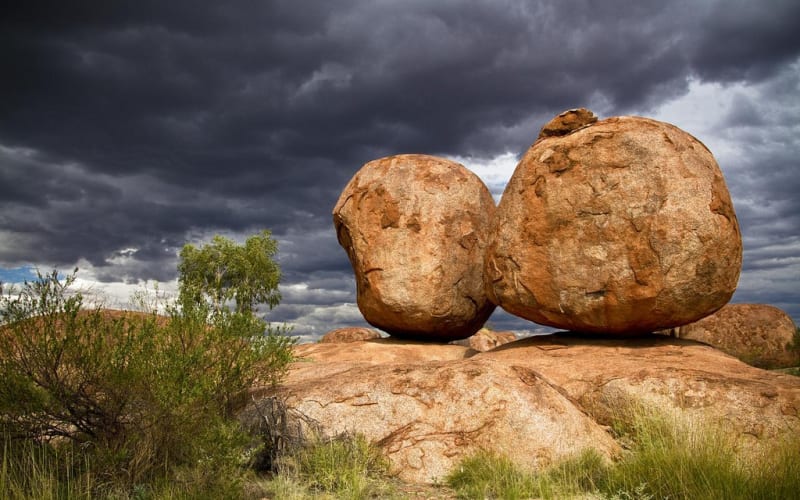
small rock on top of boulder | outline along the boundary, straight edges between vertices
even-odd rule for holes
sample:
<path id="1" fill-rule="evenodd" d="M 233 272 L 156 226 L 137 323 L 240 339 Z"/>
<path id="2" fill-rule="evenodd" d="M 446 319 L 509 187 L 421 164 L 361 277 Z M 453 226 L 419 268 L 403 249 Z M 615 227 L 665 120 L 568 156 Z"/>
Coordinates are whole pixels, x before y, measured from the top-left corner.
<path id="1" fill-rule="evenodd" d="M 542 136 L 523 156 L 505 190 L 493 221 L 484 265 L 489 298 L 509 312 L 538 323 L 574 331 L 625 334 L 643 333 L 693 322 L 723 307 L 735 291 L 741 267 L 742 247 L 739 226 L 723 176 L 711 152 L 694 137 L 672 125 L 641 117 L 615 117 L 581 126 L 565 135 Z"/>
<path id="2" fill-rule="evenodd" d="M 482 265 L 489 225 L 495 206 L 489 190 L 477 176 L 458 163 L 446 159 L 424 155 L 398 155 L 372 161 L 363 166 L 344 189 L 333 211 L 334 223 L 340 244 L 345 248 L 355 273 L 359 309 L 368 322 L 393 336 L 432 341 L 445 341 L 469 337 L 483 325 L 495 307 L 488 299 L 484 290 Z"/>
<path id="3" fill-rule="evenodd" d="M 566 111 L 558 115 L 545 125 L 541 130 L 538 138 L 561 136 L 566 135 L 578 129 L 596 122 L 598 119 L 593 112 L 585 108 L 579 108 Z"/>

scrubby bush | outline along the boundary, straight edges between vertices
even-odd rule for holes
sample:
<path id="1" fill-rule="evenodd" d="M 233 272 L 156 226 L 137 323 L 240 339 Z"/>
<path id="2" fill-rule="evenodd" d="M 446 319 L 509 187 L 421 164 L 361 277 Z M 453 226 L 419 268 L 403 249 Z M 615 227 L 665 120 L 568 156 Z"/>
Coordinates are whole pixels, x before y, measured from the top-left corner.
<path id="1" fill-rule="evenodd" d="M 148 497 L 158 491 L 205 492 L 198 496 L 234 497 L 241 480 L 242 451 L 247 439 L 230 418 L 244 391 L 256 381 L 278 383 L 292 360 L 293 339 L 271 329 L 249 309 L 216 307 L 204 301 L 169 305 L 167 315 L 113 311 L 84 307 L 82 293 L 73 290 L 75 273 L 61 279 L 55 271 L 14 290 L 0 288 L 0 449 L 3 453 L 0 474 L 0 497 L 41 498 L 42 488 L 54 481 L 56 490 L 78 486 L 100 495 Z"/>

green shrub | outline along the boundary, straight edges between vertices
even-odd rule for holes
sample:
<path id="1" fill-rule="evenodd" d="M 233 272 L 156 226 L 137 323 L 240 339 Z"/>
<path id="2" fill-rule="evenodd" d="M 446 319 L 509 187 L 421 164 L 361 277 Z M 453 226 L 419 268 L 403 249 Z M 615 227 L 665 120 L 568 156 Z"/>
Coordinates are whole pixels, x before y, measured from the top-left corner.
<path id="1" fill-rule="evenodd" d="M 28 487 L 16 480 L 17 456 L 20 442 L 28 443 L 29 466 L 53 463 L 39 458 L 67 453 L 76 458 L 69 465 L 46 472 L 64 482 L 71 477 L 88 477 L 93 492 L 122 497 L 133 492 L 146 497 L 165 484 L 184 492 L 210 492 L 235 491 L 240 485 L 242 450 L 247 438 L 229 419 L 243 392 L 257 379 L 277 383 L 290 364 L 292 339 L 272 331 L 264 337 L 265 323 L 248 311 L 213 310 L 204 302 L 170 307 L 168 316 L 84 309 L 81 294 L 70 291 L 76 275 L 60 279 L 55 271 L 0 297 L 0 436 L 4 436 L 4 480 L 0 481 L 0 497 L 19 496 L 1 488 Z M 29 498 L 40 496 L 29 488 Z"/>

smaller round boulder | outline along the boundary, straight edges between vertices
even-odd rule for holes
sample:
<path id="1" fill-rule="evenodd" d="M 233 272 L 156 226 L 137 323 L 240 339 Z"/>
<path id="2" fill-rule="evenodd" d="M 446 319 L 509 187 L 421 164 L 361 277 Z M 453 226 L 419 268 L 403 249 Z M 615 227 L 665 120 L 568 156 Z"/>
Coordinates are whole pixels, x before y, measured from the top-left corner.
<path id="1" fill-rule="evenodd" d="M 797 328 L 790 316 L 782 310 L 774 306 L 762 304 L 729 304 L 713 314 L 696 322 L 673 329 L 672 333 L 678 337 L 702 342 L 708 344 L 749 364 L 763 368 L 780 368 L 800 366 L 800 345 L 796 345 Z"/>
<path id="2" fill-rule="evenodd" d="M 495 307 L 487 298 L 483 283 L 483 259 L 490 221 L 496 207 L 489 190 L 477 176 L 456 162 L 428 155 L 398 155 L 370 161 L 359 170 L 344 189 L 333 211 L 333 219 L 340 245 L 347 251 L 356 279 L 358 307 L 367 322 L 393 336 L 424 341 L 446 341 L 469 337 L 483 325 Z"/>

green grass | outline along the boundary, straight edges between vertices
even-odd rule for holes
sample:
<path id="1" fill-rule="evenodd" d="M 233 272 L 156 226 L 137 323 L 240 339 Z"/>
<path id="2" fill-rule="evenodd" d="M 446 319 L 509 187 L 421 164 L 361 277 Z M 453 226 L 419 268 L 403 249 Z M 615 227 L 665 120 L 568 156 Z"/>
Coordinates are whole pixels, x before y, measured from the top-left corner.
<path id="1" fill-rule="evenodd" d="M 540 496 L 540 487 L 536 477 L 519 469 L 517 465 L 507 458 L 487 451 L 479 451 L 474 455 L 465 459 L 447 478 L 448 485 L 458 492 L 460 497 L 481 499 L 486 498 L 522 499 Z"/>
<path id="2" fill-rule="evenodd" d="M 92 471 L 92 465 L 87 455 L 69 441 L 57 446 L 26 440 L 11 439 L 7 434 L 0 434 L 0 498 L 11 500 L 44 500 L 68 498 L 91 498 L 98 485 L 98 478 Z"/>
<path id="3" fill-rule="evenodd" d="M 613 492 L 626 498 L 634 494 L 643 494 L 655 498 L 732 498 L 731 493 L 740 490 L 743 477 L 727 439 L 709 434 L 700 434 L 683 426 L 679 426 L 665 418 L 652 415 L 637 415 L 630 426 L 634 446 L 631 454 L 609 470 L 600 487 L 607 493 Z"/>
<path id="4" fill-rule="evenodd" d="M 342 436 L 331 439 L 317 438 L 309 445 L 281 459 L 280 473 L 267 487 L 272 489 L 276 499 L 300 495 L 298 498 L 332 498 L 343 499 L 384 498 L 395 495 L 389 481 L 389 466 L 387 461 L 376 448 L 360 435 L 354 436 Z"/>
<path id="5" fill-rule="evenodd" d="M 82 449 L 73 443 L 39 444 L 4 439 L 0 444 L 2 455 L 0 459 L 0 498 L 7 500 L 43 500 L 111 498 L 120 500 L 133 499 L 241 499 L 245 483 L 253 477 L 241 464 L 223 455 L 209 456 L 207 460 L 179 467 L 166 474 L 151 476 L 145 481 L 131 485 L 120 483 L 113 474 L 109 474 L 106 467 L 92 450 Z"/>
<path id="6" fill-rule="evenodd" d="M 492 499 L 519 500 L 533 498 L 556 499 L 567 498 L 596 490 L 596 482 L 601 479 L 607 468 L 601 456 L 593 450 L 587 450 L 578 456 L 564 461 L 538 474 L 524 470 L 507 458 L 492 452 L 482 450 L 464 460 L 447 478 L 447 484 L 455 491 L 459 498 L 472 499 Z"/>
<path id="7" fill-rule="evenodd" d="M 730 435 L 710 426 L 699 428 L 666 416 L 644 412 L 636 414 L 630 426 L 634 446 L 629 455 L 609 469 L 600 486 L 603 493 L 631 495 L 637 492 L 656 498 L 685 499 L 776 499 L 800 497 L 800 444 L 795 440 L 775 443 L 749 452 L 737 451 L 737 443 Z"/>
<path id="8" fill-rule="evenodd" d="M 737 450 L 733 440 L 717 430 L 701 427 L 656 414 L 638 413 L 632 419 L 615 427 L 632 445 L 616 463 L 610 463 L 592 450 L 538 472 L 528 470 L 498 454 L 481 451 L 463 461 L 447 478 L 447 484 L 458 497 L 466 499 L 589 498 L 616 500 L 681 499 L 783 499 L 800 498 L 800 440 L 786 440 L 746 453 Z M 13 500 L 102 498 L 127 499 L 297 499 L 339 499 L 404 498 L 382 455 L 361 436 L 343 436 L 332 439 L 318 439 L 280 458 L 279 472 L 271 476 L 258 476 L 244 467 L 242 460 L 231 456 L 227 446 L 208 451 L 207 459 L 183 466 L 174 474 L 129 488 L 116 488 L 93 467 L 92 456 L 69 443 L 53 446 L 5 440 L 0 461 L 0 498 Z"/>
<path id="9" fill-rule="evenodd" d="M 789 440 L 749 453 L 737 452 L 737 443 L 719 430 L 707 427 L 697 428 L 675 419 L 642 411 L 633 415 L 633 419 L 618 427 L 633 444 L 623 458 L 614 464 L 606 464 L 596 453 L 588 452 L 539 473 L 524 470 L 506 458 L 483 451 L 465 460 L 448 478 L 448 483 L 457 493 L 459 498 L 476 499 L 570 498 L 588 495 L 615 500 L 642 499 L 779 499 L 800 498 L 800 441 Z"/>

